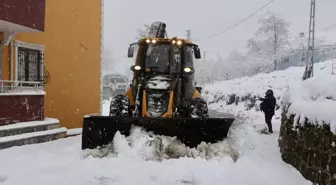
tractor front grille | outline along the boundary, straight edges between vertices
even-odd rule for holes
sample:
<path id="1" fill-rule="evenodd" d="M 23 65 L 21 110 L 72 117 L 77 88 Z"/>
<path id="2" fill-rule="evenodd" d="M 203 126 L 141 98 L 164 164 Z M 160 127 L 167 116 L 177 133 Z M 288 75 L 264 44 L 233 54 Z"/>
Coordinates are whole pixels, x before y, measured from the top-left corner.
<path id="1" fill-rule="evenodd" d="M 166 113 L 168 109 L 169 99 L 169 92 L 165 91 L 149 90 L 146 92 L 147 96 L 147 111 L 150 115 L 152 117 L 159 117 Z"/>

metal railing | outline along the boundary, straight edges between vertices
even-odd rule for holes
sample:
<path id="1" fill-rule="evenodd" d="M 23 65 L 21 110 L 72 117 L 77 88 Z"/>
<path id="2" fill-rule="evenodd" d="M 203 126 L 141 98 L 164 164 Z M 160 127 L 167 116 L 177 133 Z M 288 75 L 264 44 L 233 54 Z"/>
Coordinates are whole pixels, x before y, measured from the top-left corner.
<path id="1" fill-rule="evenodd" d="M 3 93 L 7 93 L 26 92 L 40 92 L 44 90 L 44 87 L 42 82 L 24 81 L 16 81 L 4 80 L 0 80 L 0 94 Z"/>

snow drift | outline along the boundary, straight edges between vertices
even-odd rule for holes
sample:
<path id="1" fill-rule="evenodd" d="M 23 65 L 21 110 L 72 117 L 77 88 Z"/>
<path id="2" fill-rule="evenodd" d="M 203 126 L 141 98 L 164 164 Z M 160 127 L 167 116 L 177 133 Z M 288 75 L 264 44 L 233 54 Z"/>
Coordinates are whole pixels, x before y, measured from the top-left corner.
<path id="1" fill-rule="evenodd" d="M 298 85 L 291 87 L 285 95 L 283 101 L 284 105 L 290 105 L 288 111 L 288 115 L 295 114 L 297 120 L 300 116 L 302 118 L 307 118 L 310 122 L 315 123 L 320 125 L 325 124 L 331 125 L 330 126 L 331 131 L 335 134 L 336 132 L 336 116 L 335 112 L 336 108 L 336 75 L 329 75 L 325 74 L 318 77 L 313 78 L 306 80 Z M 300 119 L 300 123 L 304 123 L 304 119 Z"/>
<path id="2" fill-rule="evenodd" d="M 304 71 L 304 67 L 293 67 L 282 71 L 277 71 L 266 74 L 264 73 L 254 76 L 213 83 L 205 86 L 203 91 L 206 99 L 209 103 L 211 108 L 241 116 L 247 117 L 248 115 L 246 110 L 251 110 L 258 111 L 260 101 L 258 101 L 258 97 L 264 97 L 267 90 L 272 89 L 277 100 L 277 103 L 280 107 L 286 93 L 290 90 L 290 88 L 300 87 L 302 82 L 302 76 Z M 334 75 L 331 74 L 332 70 L 332 61 L 326 61 L 314 65 L 315 70 L 314 73 L 316 79 L 316 83 L 324 79 L 332 78 Z M 277 116 L 279 116 L 279 111 L 276 112 Z M 334 66 L 334 71 L 336 70 L 336 66 Z M 299 88 L 297 92 L 300 92 Z"/>

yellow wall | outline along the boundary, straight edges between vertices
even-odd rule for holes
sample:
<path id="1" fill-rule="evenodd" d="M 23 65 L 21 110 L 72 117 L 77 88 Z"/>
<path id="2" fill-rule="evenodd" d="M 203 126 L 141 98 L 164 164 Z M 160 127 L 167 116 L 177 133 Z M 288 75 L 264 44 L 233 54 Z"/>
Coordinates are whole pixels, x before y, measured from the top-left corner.
<path id="1" fill-rule="evenodd" d="M 7 80 L 9 80 L 10 76 L 10 65 L 8 56 L 9 52 L 8 53 L 8 48 L 7 48 L 4 46 L 0 45 L 0 49 L 2 49 L 2 60 L 1 65 L 2 63 L 1 71 L 2 69 L 0 79 Z M 0 39 L 3 40 L 3 34 L 4 33 L 0 32 Z"/>
<path id="2" fill-rule="evenodd" d="M 49 72 L 51 77 L 50 82 L 46 84 L 45 113 L 46 116 L 56 118 L 60 120 L 61 125 L 70 128 L 77 128 L 82 126 L 83 114 L 99 113 L 100 95 L 100 72 L 101 26 L 101 0 L 46 0 L 46 10 L 45 31 L 38 33 L 21 33 L 15 36 L 15 40 L 42 45 L 46 47 L 44 51 L 44 58 L 45 66 Z M 10 74 L 5 71 L 9 71 L 9 61 L 8 59 L 9 51 L 8 47 L 4 49 L 3 64 L 3 79 L 8 79 Z"/>

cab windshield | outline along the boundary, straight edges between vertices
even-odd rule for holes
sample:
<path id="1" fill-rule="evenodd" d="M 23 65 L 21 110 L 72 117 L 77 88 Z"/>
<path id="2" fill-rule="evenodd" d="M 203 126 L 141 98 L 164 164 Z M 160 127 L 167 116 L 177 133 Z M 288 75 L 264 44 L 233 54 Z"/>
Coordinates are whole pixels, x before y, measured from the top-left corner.
<path id="1" fill-rule="evenodd" d="M 151 72 L 156 72 L 165 74 L 169 73 L 170 55 L 170 44 L 163 44 L 159 45 L 152 45 L 148 46 L 147 52 L 146 55 L 145 67 L 146 69 L 150 69 Z"/>

